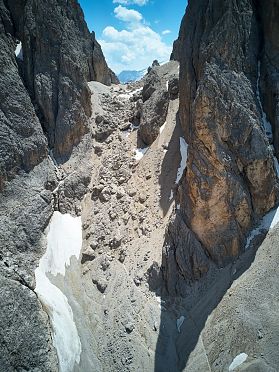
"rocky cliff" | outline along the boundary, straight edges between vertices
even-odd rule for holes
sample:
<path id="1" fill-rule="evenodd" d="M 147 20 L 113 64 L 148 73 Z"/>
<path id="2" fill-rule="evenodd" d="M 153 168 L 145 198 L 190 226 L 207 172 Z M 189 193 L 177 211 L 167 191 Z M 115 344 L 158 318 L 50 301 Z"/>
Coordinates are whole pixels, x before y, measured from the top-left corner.
<path id="1" fill-rule="evenodd" d="M 3 53 L 2 59 L 6 72 L 12 64 L 15 70 L 14 76 L 9 76 L 15 83 L 24 85 L 27 99 L 31 100 L 37 118 L 28 122 L 39 119 L 42 128 L 47 138 L 49 147 L 56 158 L 62 158 L 69 155 L 74 145 L 76 145 L 88 130 L 88 120 L 91 114 L 90 93 L 86 81 L 96 80 L 109 85 L 113 82 L 117 82 L 116 77 L 108 67 L 94 33 L 90 34 L 87 27 L 80 7 L 76 1 L 45 2 L 41 1 L 6 1 L 1 4 L 2 22 L 2 38 L 6 40 L 7 58 L 11 59 L 9 64 Z M 16 49 L 16 42 L 20 43 L 17 59 L 12 50 Z M 3 78 L 3 84 L 9 85 L 8 80 Z"/>
<path id="2" fill-rule="evenodd" d="M 278 73 L 277 60 L 276 30 L 261 14 L 275 15 L 278 9 L 276 2 L 268 3 L 264 12 L 259 2 L 243 1 L 189 1 L 186 14 L 183 19 L 178 40 L 175 44 L 174 53 L 180 61 L 180 101 L 179 116 L 188 146 L 187 170 L 179 188 L 179 201 L 183 220 L 195 235 L 191 243 L 185 235 L 185 250 L 188 250 L 196 239 L 201 243 L 205 252 L 216 263 L 221 266 L 230 262 L 238 256 L 244 247 L 247 235 L 254 223 L 276 205 L 278 200 L 278 181 L 273 149 L 270 145 L 272 134 L 268 128 L 268 119 L 272 124 L 276 151 L 277 120 L 276 79 Z M 265 107 L 269 108 L 266 119 L 264 111 Z M 195 260 L 192 269 L 197 270 Z"/>
<path id="3" fill-rule="evenodd" d="M 76 1 L 1 1 L 0 0 L 0 102 L 0 229 L 0 300 L 1 306 L 0 371 L 34 370 L 57 371 L 57 357 L 52 344 L 49 320 L 34 291 L 35 286 L 34 271 L 46 247 L 43 233 L 53 212 L 55 204 L 53 191 L 61 178 L 57 171 L 55 164 L 63 162 L 68 158 L 89 131 L 89 122 L 92 110 L 91 103 L 91 93 L 86 82 L 93 79 L 109 85 L 116 81 L 113 73 L 107 66 L 100 47 L 94 36 L 89 33 L 80 7 Z M 82 182 L 86 183 L 85 178 L 76 176 L 75 181 L 79 183 L 78 199 L 82 197 Z"/>
<path id="4" fill-rule="evenodd" d="M 89 33 L 79 6 L 75 0 L 25 1 L 0 0 L 0 119 L 0 372 L 29 371 L 186 371 L 258 370 L 262 372 L 278 370 L 277 279 L 276 252 L 279 212 L 274 209 L 278 202 L 278 124 L 278 36 L 278 1 L 191 0 L 182 21 L 179 37 L 174 46 L 173 60 L 161 66 L 154 62 L 143 80 L 120 86 L 106 63 L 94 33 Z"/>

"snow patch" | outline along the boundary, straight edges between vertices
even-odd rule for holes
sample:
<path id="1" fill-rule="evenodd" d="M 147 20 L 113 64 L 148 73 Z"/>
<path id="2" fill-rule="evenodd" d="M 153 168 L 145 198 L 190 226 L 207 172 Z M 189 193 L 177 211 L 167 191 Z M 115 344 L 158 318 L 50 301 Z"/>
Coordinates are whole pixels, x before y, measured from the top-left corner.
<path id="1" fill-rule="evenodd" d="M 67 298 L 59 288 L 52 284 L 46 273 L 54 275 L 58 274 L 65 275 L 65 266 L 70 266 L 70 258 L 73 256 L 79 258 L 82 242 L 82 226 L 80 217 L 75 218 L 67 214 L 64 215 L 56 211 L 53 215 L 51 219 L 47 236 L 47 250 L 39 262 L 39 266 L 35 271 L 36 285 L 35 292 L 49 315 L 51 322 L 53 334 L 53 344 L 57 351 L 60 369 L 63 372 L 73 371 L 75 363 L 79 363 L 81 351 L 81 344 L 73 316 L 72 310 L 68 302 Z"/>
<path id="2" fill-rule="evenodd" d="M 124 100 L 128 100 L 136 94 L 142 91 L 143 88 L 138 88 L 138 89 L 131 91 L 127 91 L 127 93 L 123 93 L 119 94 L 118 98 L 119 96 L 119 98 Z"/>
<path id="3" fill-rule="evenodd" d="M 171 201 L 172 200 L 174 195 L 173 191 L 172 189 L 169 197 L 169 201 Z"/>
<path id="4" fill-rule="evenodd" d="M 279 221 L 279 206 L 278 208 L 267 213 L 261 220 L 258 226 L 253 230 L 251 232 L 247 239 L 245 247 L 245 250 L 248 249 L 251 243 L 256 236 L 263 232 L 265 232 L 274 228 L 275 226 Z"/>
<path id="5" fill-rule="evenodd" d="M 179 334 L 181 330 L 181 327 L 185 319 L 185 318 L 186 317 L 182 316 L 178 319 L 177 319 L 176 323 Z"/>
<path id="6" fill-rule="evenodd" d="M 122 132 L 126 138 L 128 138 L 132 132 L 138 129 L 139 129 L 139 125 L 137 126 L 132 123 L 130 123 L 130 125 L 128 129 L 122 131 Z"/>
<path id="7" fill-rule="evenodd" d="M 53 344 L 57 351 L 59 362 L 61 372 L 67 372 L 73 370 L 76 361 L 77 365 L 80 361 L 81 345 L 76 326 L 73 317 L 73 313 L 66 297 L 59 288 L 52 284 L 40 267 L 35 270 L 36 284 L 35 292 L 37 293 L 39 299 L 49 315 L 53 331 Z"/>
<path id="8" fill-rule="evenodd" d="M 143 89 L 143 87 L 139 88 L 131 92 L 132 95 L 134 95 L 142 91 Z"/>
<path id="9" fill-rule="evenodd" d="M 168 92 L 169 85 L 169 81 L 167 79 L 166 84 L 166 88 Z"/>
<path id="10" fill-rule="evenodd" d="M 245 362 L 248 357 L 249 356 L 245 353 L 241 353 L 235 357 L 229 367 L 229 371 L 233 371 L 243 363 Z"/>
<path id="11" fill-rule="evenodd" d="M 166 121 L 160 128 L 160 135 L 162 133 L 166 125 Z"/>
<path id="12" fill-rule="evenodd" d="M 180 137 L 180 147 L 181 161 L 180 166 L 178 170 L 176 180 L 176 184 L 178 184 L 182 176 L 187 164 L 188 149 L 188 145 L 183 137 Z"/>
<path id="13" fill-rule="evenodd" d="M 23 60 L 23 55 L 22 44 L 23 43 L 19 42 L 16 47 L 15 52 L 16 57 L 21 60 Z"/>
<path id="14" fill-rule="evenodd" d="M 40 263 L 41 268 L 46 272 L 50 273 L 55 276 L 58 274 L 65 275 L 65 266 L 70 266 L 70 258 L 74 255 L 77 259 L 79 258 L 82 242 L 82 238 L 81 217 L 73 217 L 68 214 L 62 214 L 56 210 L 52 217 L 47 236 L 47 250 L 43 257 L 41 258 Z"/>
<path id="15" fill-rule="evenodd" d="M 135 153 L 134 158 L 138 161 L 140 161 L 143 157 L 149 148 L 150 147 L 145 147 L 147 148 L 136 148 L 134 151 L 134 155 Z"/>

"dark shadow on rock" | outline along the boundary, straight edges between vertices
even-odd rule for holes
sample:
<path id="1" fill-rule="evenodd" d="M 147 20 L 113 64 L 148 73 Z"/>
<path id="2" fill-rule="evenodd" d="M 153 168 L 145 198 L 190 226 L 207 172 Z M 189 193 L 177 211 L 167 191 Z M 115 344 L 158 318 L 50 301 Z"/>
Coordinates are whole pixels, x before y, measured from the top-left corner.
<path id="1" fill-rule="evenodd" d="M 137 131 L 137 148 L 142 149 L 148 147 L 148 146 L 142 139 L 140 135 L 138 130 Z M 136 128 L 138 129 L 138 127 Z"/>
<path id="2" fill-rule="evenodd" d="M 179 140 L 180 136 L 183 136 L 181 127 L 179 123 L 178 115 L 177 113 L 176 120 L 176 124 L 171 138 L 169 142 L 167 150 L 164 157 L 159 178 L 160 190 L 160 205 L 163 211 L 164 216 L 166 215 L 172 202 L 175 197 L 177 185 L 176 184 L 176 178 L 181 159 L 180 152 L 180 142 Z"/>
<path id="3" fill-rule="evenodd" d="M 254 260 L 258 248 L 266 235 L 266 233 L 257 236 L 252 242 L 249 249 L 244 252 L 235 262 L 223 268 L 218 268 L 208 257 L 208 272 L 202 276 L 197 280 L 190 280 L 182 276 L 181 271 L 178 265 L 170 264 L 166 264 L 166 258 L 163 262 L 160 275 L 156 269 L 156 280 L 160 280 L 160 284 L 156 281 L 154 286 L 154 268 L 150 267 L 150 281 L 149 286 L 157 295 L 161 297 L 161 317 L 156 349 L 155 354 L 155 372 L 170 372 L 183 371 L 187 367 L 187 371 L 196 371 L 201 370 L 205 372 L 209 370 L 207 357 L 202 349 L 199 355 L 199 367 L 187 364 L 191 354 L 198 344 L 199 338 L 204 327 L 208 317 L 218 305 L 227 291 L 235 280 L 241 276 L 250 267 Z M 175 286 L 169 286 L 166 276 L 166 268 L 168 271 L 167 276 L 176 280 Z M 167 232 L 164 244 L 164 251 L 169 243 L 169 238 Z M 177 223 L 178 216 L 176 216 L 173 223 Z M 174 256 L 176 253 L 173 246 Z M 204 369 L 195 369 L 200 367 Z"/>

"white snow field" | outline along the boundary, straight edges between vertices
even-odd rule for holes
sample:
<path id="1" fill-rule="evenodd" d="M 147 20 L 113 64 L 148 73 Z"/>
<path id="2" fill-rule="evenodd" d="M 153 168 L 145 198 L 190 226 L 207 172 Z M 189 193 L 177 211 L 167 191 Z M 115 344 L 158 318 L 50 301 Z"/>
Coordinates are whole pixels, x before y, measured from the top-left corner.
<path id="1" fill-rule="evenodd" d="M 229 368 L 229 371 L 233 371 L 243 363 L 245 362 L 248 356 L 246 353 L 242 353 L 238 355 L 232 360 L 234 361 L 230 364 Z"/>
<path id="2" fill-rule="evenodd" d="M 183 137 L 180 137 L 180 147 L 181 161 L 180 166 L 177 173 L 176 184 L 178 184 L 183 174 L 187 164 L 188 150 L 188 145 Z"/>
<path id="3" fill-rule="evenodd" d="M 134 155 L 135 153 L 134 158 L 138 161 L 140 161 L 145 154 L 149 148 L 150 147 L 145 147 L 147 148 L 136 148 L 134 151 Z"/>
<path id="4" fill-rule="evenodd" d="M 16 57 L 20 59 L 21 60 L 23 60 L 23 55 L 22 44 L 23 43 L 19 42 L 16 47 L 15 52 Z"/>
<path id="5" fill-rule="evenodd" d="M 161 134 L 166 126 L 167 122 L 165 122 L 160 128 L 160 134 Z"/>
<path id="6" fill-rule="evenodd" d="M 53 332 L 53 343 L 56 348 L 61 372 L 69 372 L 73 370 L 75 363 L 79 363 L 81 351 L 81 344 L 73 316 L 72 310 L 68 302 L 67 298 L 59 288 L 54 285 L 48 277 L 47 273 L 51 274 L 55 276 L 58 274 L 65 275 L 65 267 L 70 266 L 70 257 L 75 256 L 78 260 L 82 244 L 82 226 L 80 217 L 73 217 L 68 214 L 62 214 L 56 211 L 53 215 L 48 228 L 47 239 L 47 249 L 39 263 L 39 267 L 35 270 L 36 286 L 35 291 L 48 314 L 50 318 Z"/>
<path id="7" fill-rule="evenodd" d="M 178 318 L 176 322 L 178 332 L 180 333 L 181 331 L 181 327 L 185 319 L 185 318 L 184 316 L 180 316 L 179 320 Z"/>
<path id="8" fill-rule="evenodd" d="M 275 227 L 275 226 L 279 221 L 279 206 L 278 208 L 267 213 L 261 220 L 259 224 L 256 228 L 252 230 L 246 241 L 245 250 L 249 248 L 250 244 L 256 236 L 260 234 L 261 232 L 270 230 Z"/>

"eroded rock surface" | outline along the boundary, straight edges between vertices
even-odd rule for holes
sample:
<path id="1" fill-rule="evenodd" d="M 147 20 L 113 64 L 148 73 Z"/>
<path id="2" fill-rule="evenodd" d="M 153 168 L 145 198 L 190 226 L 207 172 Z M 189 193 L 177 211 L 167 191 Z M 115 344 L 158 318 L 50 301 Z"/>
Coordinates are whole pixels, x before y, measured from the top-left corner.
<path id="1" fill-rule="evenodd" d="M 160 67 L 155 63 L 149 71 L 144 80 L 144 84 L 142 94 L 142 103 L 140 113 L 140 120 L 139 135 L 143 142 L 148 145 L 152 144 L 157 137 L 160 131 L 160 129 L 165 123 L 170 99 L 174 99 L 178 97 L 178 86 L 176 91 L 173 85 L 171 90 L 169 90 L 169 81 L 172 81 L 178 77 L 178 66 L 177 62 L 169 62 L 166 67 L 162 66 Z"/>
<path id="2" fill-rule="evenodd" d="M 80 7 L 76 1 L 47 2 L 43 1 L 0 1 L 0 43 L 1 47 L 0 64 L 0 218 L 0 319 L 1 326 L 0 339 L 0 371 L 31 370 L 58 371 L 58 360 L 52 341 L 49 320 L 42 306 L 34 292 L 35 285 L 34 272 L 46 248 L 44 232 L 55 208 L 74 213 L 80 213 L 79 205 L 88 185 L 87 172 L 81 173 L 80 168 L 87 159 L 84 154 L 76 160 L 74 152 L 87 153 L 89 146 L 89 120 L 91 113 L 91 95 L 86 81 L 95 78 L 109 85 L 114 78 L 113 74 L 107 67 L 99 45 L 89 33 Z M 71 160 L 63 170 L 58 169 L 56 159 L 63 162 L 71 155 Z M 77 150 L 79 144 L 83 150 Z"/>
<path id="3" fill-rule="evenodd" d="M 48 2 L 40 1 L 35 3 L 31 1 L 22 2 L 18 1 L 8 1 L 2 6 L 3 12 L 9 20 L 10 29 L 6 29 L 6 33 L 10 32 L 14 39 L 18 39 L 22 44 L 22 49 L 20 61 L 21 75 L 36 110 L 44 131 L 47 136 L 49 145 L 56 157 L 62 158 L 69 155 L 73 147 L 80 142 L 81 138 L 88 130 L 88 120 L 91 114 L 90 92 L 87 85 L 87 81 L 96 80 L 109 85 L 117 80 L 107 65 L 99 45 L 95 39 L 95 35 L 89 33 L 81 8 L 75 0 L 68 2 L 62 0 L 58 2 Z"/>
<path id="4" fill-rule="evenodd" d="M 212 259 L 219 264 L 223 265 L 239 255 L 243 247 L 247 233 L 255 221 L 276 205 L 278 197 L 278 182 L 274 166 L 273 155 L 265 132 L 260 106 L 257 95 L 258 62 L 261 57 L 260 33 L 262 28 L 257 19 L 257 10 L 249 1 L 225 2 L 214 1 L 206 2 L 190 1 L 182 23 L 179 38 L 180 52 L 180 121 L 189 145 L 187 169 L 182 185 L 182 208 L 185 222 L 196 235 Z"/>
<path id="5" fill-rule="evenodd" d="M 259 18 L 262 26 L 261 33 L 262 48 L 259 69 L 260 67 L 260 78 L 259 80 L 261 97 L 264 109 L 267 115 L 267 119 L 271 122 L 273 130 L 274 140 L 274 145 L 277 157 L 279 157 L 279 103 L 279 72 L 278 74 L 279 66 L 279 43 L 278 38 L 279 26 L 278 22 L 279 10 L 279 5 L 277 1 L 273 0 L 268 2 L 267 1 L 259 2 L 257 9 Z"/>

